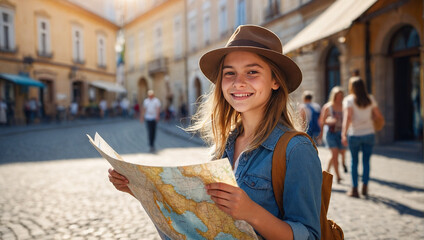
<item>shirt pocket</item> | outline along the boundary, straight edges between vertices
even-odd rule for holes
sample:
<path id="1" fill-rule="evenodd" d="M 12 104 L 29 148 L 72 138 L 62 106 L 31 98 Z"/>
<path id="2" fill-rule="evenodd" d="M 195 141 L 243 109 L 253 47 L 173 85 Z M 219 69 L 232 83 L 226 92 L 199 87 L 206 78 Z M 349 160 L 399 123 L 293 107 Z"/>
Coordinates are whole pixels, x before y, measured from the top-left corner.
<path id="1" fill-rule="evenodd" d="M 257 176 L 253 175 L 246 175 L 246 176 L 243 180 L 243 182 L 246 186 L 254 191 L 267 190 L 273 189 L 272 188 L 272 186 L 271 181 L 262 177 Z"/>

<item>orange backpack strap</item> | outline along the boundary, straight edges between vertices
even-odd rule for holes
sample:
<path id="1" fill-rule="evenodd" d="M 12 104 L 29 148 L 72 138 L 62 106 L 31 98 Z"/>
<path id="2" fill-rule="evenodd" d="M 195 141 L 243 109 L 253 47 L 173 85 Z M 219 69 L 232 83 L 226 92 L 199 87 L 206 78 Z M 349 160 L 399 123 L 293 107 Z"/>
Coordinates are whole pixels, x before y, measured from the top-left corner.
<path id="1" fill-rule="evenodd" d="M 283 134 L 278 141 L 274 150 L 272 162 L 272 170 L 271 172 L 273 189 L 276 200 L 283 217 L 284 216 L 283 203 L 283 198 L 284 186 L 286 171 L 286 149 L 289 142 L 293 137 L 298 135 L 302 135 L 308 138 L 311 142 L 317 151 L 318 151 L 316 146 L 314 142 L 310 137 L 310 136 L 303 132 L 293 131 L 288 131 Z"/>

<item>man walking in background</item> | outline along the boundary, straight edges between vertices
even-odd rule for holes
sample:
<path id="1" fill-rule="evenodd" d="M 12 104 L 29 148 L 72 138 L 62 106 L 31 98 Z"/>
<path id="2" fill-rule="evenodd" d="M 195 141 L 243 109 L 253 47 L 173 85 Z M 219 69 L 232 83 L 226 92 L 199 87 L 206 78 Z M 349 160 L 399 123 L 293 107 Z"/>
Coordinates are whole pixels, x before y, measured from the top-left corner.
<path id="1" fill-rule="evenodd" d="M 155 97 L 154 96 L 154 91 L 149 89 L 148 93 L 148 97 L 144 100 L 142 110 L 140 117 L 140 122 L 146 121 L 146 125 L 148 133 L 148 137 L 150 149 L 150 152 L 154 152 L 155 150 L 154 144 L 156 132 L 156 125 L 160 118 L 160 110 L 161 104 L 159 99 Z"/>
<path id="2" fill-rule="evenodd" d="M 313 93 L 310 91 L 305 91 L 303 94 L 303 103 L 300 108 L 300 115 L 303 121 L 302 121 L 305 125 L 307 134 L 316 142 L 317 142 L 317 140 L 321 138 L 321 128 L 318 122 L 318 121 L 320 114 L 321 109 L 320 105 L 312 101 L 313 97 Z"/>

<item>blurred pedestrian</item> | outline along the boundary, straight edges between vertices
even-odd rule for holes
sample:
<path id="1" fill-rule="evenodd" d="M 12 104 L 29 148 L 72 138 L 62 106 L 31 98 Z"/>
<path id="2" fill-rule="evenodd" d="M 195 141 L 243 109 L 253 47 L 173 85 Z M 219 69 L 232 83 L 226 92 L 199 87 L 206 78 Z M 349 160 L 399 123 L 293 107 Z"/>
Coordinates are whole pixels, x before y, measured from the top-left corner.
<path id="1" fill-rule="evenodd" d="M 313 140 L 317 142 L 317 140 L 321 138 L 321 128 L 318 121 L 319 121 L 320 111 L 321 113 L 321 108 L 319 104 L 314 102 L 313 101 L 313 93 L 310 91 L 304 91 L 303 96 L 303 104 L 301 104 L 300 109 L 300 116 L 305 127 L 307 133 Z"/>
<path id="2" fill-rule="evenodd" d="M 343 104 L 344 93 L 340 87 L 336 86 L 337 87 L 333 87 L 330 93 L 329 100 L 323 107 L 321 112 L 319 121 L 321 126 L 323 130 L 323 140 L 326 147 L 330 149 L 331 153 L 331 158 L 327 166 L 327 172 L 330 172 L 332 166 L 334 168 L 337 179 L 337 182 L 340 183 L 342 179 L 339 172 L 338 163 L 338 156 L 341 155 L 342 159 L 342 164 L 345 172 L 347 172 L 347 168 L 345 164 L 345 147 L 341 141 L 341 133 L 343 121 Z"/>
<path id="3" fill-rule="evenodd" d="M 6 125 L 7 123 L 7 107 L 8 109 L 6 102 L 2 99 L 0 99 L 0 125 Z"/>
<path id="4" fill-rule="evenodd" d="M 100 117 L 103 118 L 107 117 L 108 109 L 108 105 L 106 100 L 104 99 L 102 99 L 99 104 L 100 113 Z"/>
<path id="5" fill-rule="evenodd" d="M 140 116 L 140 106 L 137 100 L 136 99 L 134 100 L 133 109 L 134 113 L 134 117 L 138 119 Z"/>
<path id="6" fill-rule="evenodd" d="M 77 118 L 78 114 L 78 108 L 79 110 L 78 103 L 75 101 L 73 101 L 70 105 L 69 109 L 71 117 L 71 120 L 75 120 Z"/>
<path id="7" fill-rule="evenodd" d="M 121 110 L 120 105 L 118 99 L 116 99 L 112 101 L 110 111 L 108 113 L 110 114 L 108 115 L 112 117 L 119 116 L 121 114 Z"/>
<path id="8" fill-rule="evenodd" d="M 159 99 L 154 96 L 154 91 L 149 89 L 148 93 L 148 97 L 144 100 L 141 114 L 140 119 L 141 122 L 146 122 L 146 127 L 148 131 L 148 138 L 149 142 L 150 152 L 154 152 L 155 150 L 154 141 L 155 143 L 156 131 L 157 123 L 160 119 L 160 112 L 161 104 Z"/>
<path id="9" fill-rule="evenodd" d="M 129 98 L 123 97 L 120 102 L 119 104 L 121 109 L 121 116 L 125 118 L 126 117 L 128 116 L 129 112 L 130 103 L 128 99 Z"/>
<path id="10" fill-rule="evenodd" d="M 349 78 L 349 94 L 343 101 L 343 111 L 342 142 L 345 146 L 349 146 L 351 157 L 352 190 L 347 194 L 352 197 L 359 197 L 358 186 L 358 160 L 359 152 L 362 151 L 362 163 L 363 167 L 362 180 L 362 194 L 367 197 L 368 193 L 368 185 L 370 173 L 370 158 L 372 154 L 375 141 L 375 132 L 373 124 L 373 114 L 379 118 L 383 117 L 373 96 L 368 94 L 363 80 L 357 76 Z"/>
<path id="11" fill-rule="evenodd" d="M 38 116 L 38 103 L 35 97 L 33 97 L 29 100 L 28 105 L 29 103 L 29 109 L 30 123 L 34 123 L 35 120 Z"/>
<path id="12" fill-rule="evenodd" d="M 26 100 L 24 104 L 23 109 L 25 117 L 26 124 L 28 125 L 31 123 L 30 114 L 31 116 L 30 111 L 31 113 L 30 109 L 30 105 L 29 101 L 31 100 L 27 99 Z"/>
<path id="13" fill-rule="evenodd" d="M 15 112 L 14 108 L 15 106 L 14 101 L 13 101 L 10 99 L 9 98 L 6 102 L 7 108 L 7 124 L 9 125 L 13 125 L 15 121 L 15 119 L 14 112 Z"/>

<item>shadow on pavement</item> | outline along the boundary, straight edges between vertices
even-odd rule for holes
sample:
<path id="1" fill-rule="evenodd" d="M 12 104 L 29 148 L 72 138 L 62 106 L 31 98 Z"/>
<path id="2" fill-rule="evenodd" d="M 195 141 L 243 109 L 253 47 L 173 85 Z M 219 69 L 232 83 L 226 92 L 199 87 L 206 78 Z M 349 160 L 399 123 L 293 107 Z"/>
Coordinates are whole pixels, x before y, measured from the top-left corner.
<path id="1" fill-rule="evenodd" d="M 424 217 L 424 213 L 422 211 L 414 209 L 410 207 L 387 198 L 376 196 L 368 196 L 367 199 L 377 204 L 383 204 L 394 209 L 398 211 L 399 214 L 404 215 L 409 215 L 422 218 Z"/>
<path id="2" fill-rule="evenodd" d="M 424 163 L 423 154 L 423 143 L 420 141 L 406 141 L 402 142 L 396 142 L 392 144 L 388 145 L 378 145 L 374 147 L 374 154 L 383 156 L 389 158 L 394 158 L 414 162 L 420 163 Z"/>
<path id="3" fill-rule="evenodd" d="M 338 193 L 345 194 L 348 192 L 346 190 L 342 189 L 338 189 L 332 188 L 332 193 Z"/>
<path id="4" fill-rule="evenodd" d="M 370 182 L 371 181 L 378 183 L 378 184 L 387 186 L 398 190 L 402 190 L 408 192 L 424 192 L 424 189 L 422 188 L 415 187 L 393 182 L 391 182 L 384 180 L 374 178 L 370 178 Z"/>

